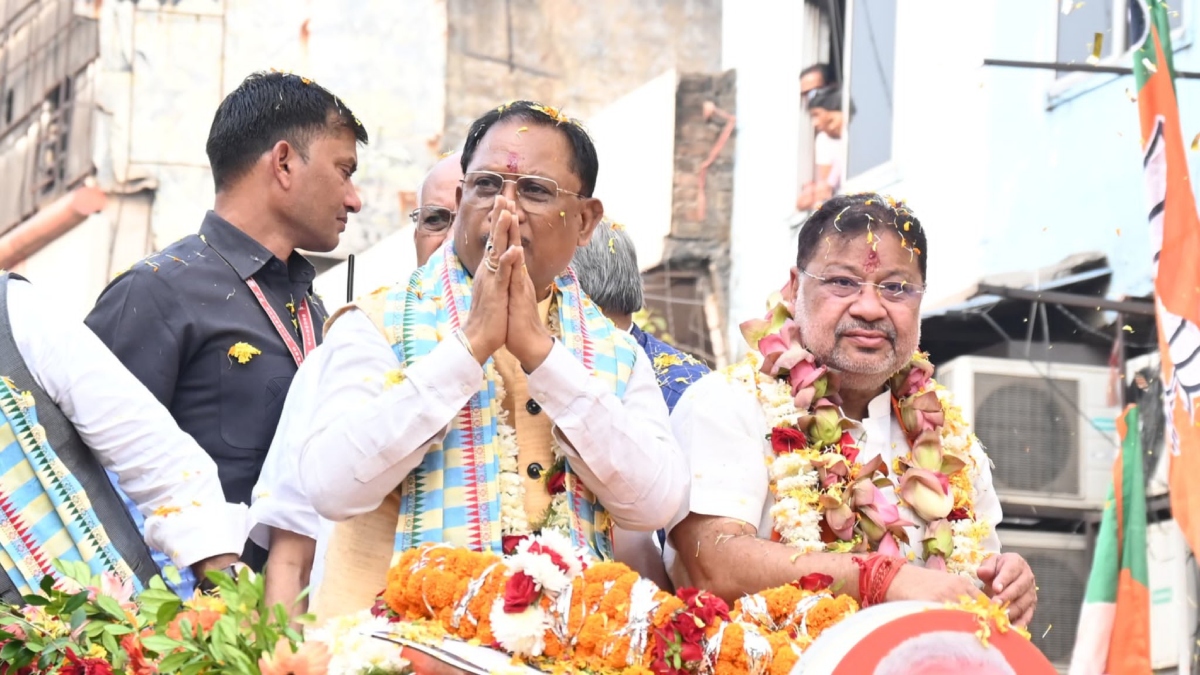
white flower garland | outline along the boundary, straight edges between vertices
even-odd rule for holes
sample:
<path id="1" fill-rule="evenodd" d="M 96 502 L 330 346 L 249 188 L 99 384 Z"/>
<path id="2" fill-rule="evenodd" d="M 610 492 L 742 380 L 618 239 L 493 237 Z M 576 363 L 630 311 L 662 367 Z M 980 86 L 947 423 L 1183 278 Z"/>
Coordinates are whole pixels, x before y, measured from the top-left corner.
<path id="1" fill-rule="evenodd" d="M 321 627 L 306 631 L 306 640 L 325 643 L 332 655 L 328 670 L 329 675 L 388 675 L 408 672 L 409 666 L 407 660 L 401 658 L 399 650 L 390 643 L 373 638 L 374 634 L 389 632 L 391 626 L 385 617 L 374 617 L 368 609 L 358 613 L 332 618 Z"/>
<path id="2" fill-rule="evenodd" d="M 553 495 L 549 507 L 536 524 L 531 522 L 525 508 L 525 483 L 520 473 L 519 460 L 519 448 L 515 429 L 509 422 L 509 413 L 502 404 L 505 396 L 504 382 L 499 372 L 492 366 L 492 375 L 496 391 L 493 412 L 496 418 L 499 465 L 500 512 L 501 532 L 503 536 L 526 536 L 538 531 L 550 530 L 565 534 L 570 532 L 569 505 L 566 492 Z M 565 456 L 559 442 L 552 436 L 551 447 L 556 464 Z"/>
<path id="3" fill-rule="evenodd" d="M 824 543 L 820 525 L 824 510 L 820 503 L 819 474 L 811 462 L 821 454 L 810 448 L 783 454 L 772 453 L 767 461 L 771 492 L 776 498 L 770 512 L 776 531 L 785 543 L 803 552 L 848 550 L 854 542 Z M 973 509 L 977 495 L 975 484 L 979 475 L 979 464 L 988 460 L 963 419 L 960 408 L 954 404 L 948 391 L 938 385 L 937 390 L 946 420 L 941 431 L 944 449 L 968 460 L 966 466 L 951 477 L 951 490 L 956 506 L 965 506 L 971 511 L 972 518 L 951 522 L 953 552 L 945 562 L 948 571 L 974 578 L 977 567 L 987 555 L 980 544 L 991 532 L 991 524 L 977 519 Z M 795 426 L 805 412 L 796 408 L 789 383 L 761 373 L 762 355 L 751 351 L 744 360 L 727 368 L 725 373 L 731 382 L 737 382 L 748 389 L 760 403 L 770 429 Z M 888 477 L 899 495 L 896 472 L 891 472 Z M 913 513 L 913 520 L 924 529 L 926 524 Z M 913 542 L 913 549 L 920 550 L 919 542 Z"/>
<path id="4" fill-rule="evenodd" d="M 572 581 L 582 573 L 585 567 L 581 552 L 574 549 L 568 536 L 552 531 L 544 531 L 522 541 L 515 552 L 503 561 L 511 576 L 526 575 L 531 579 L 538 594 L 524 610 L 510 613 L 505 610 L 505 593 L 495 599 L 489 613 L 489 618 L 496 641 L 505 649 L 513 654 L 525 656 L 540 656 L 545 647 L 544 635 L 550 628 L 550 614 L 540 606 L 541 595 L 546 595 L 552 601 L 569 588 Z"/>
<path id="5" fill-rule="evenodd" d="M 525 486 L 519 472 L 519 450 L 516 439 L 515 429 L 508 422 L 509 413 L 502 404 L 506 394 L 503 381 L 497 369 L 492 365 L 492 376 L 496 393 L 493 403 L 493 414 L 495 418 L 499 460 L 500 518 L 502 536 L 523 535 L 530 533 L 528 520 L 524 505 Z"/>

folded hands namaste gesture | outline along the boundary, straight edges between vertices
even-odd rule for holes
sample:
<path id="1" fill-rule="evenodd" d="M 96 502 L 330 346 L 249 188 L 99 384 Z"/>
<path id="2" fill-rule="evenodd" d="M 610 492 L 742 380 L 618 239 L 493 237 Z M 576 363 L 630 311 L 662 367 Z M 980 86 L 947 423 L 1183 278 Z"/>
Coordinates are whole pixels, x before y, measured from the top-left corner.
<path id="1" fill-rule="evenodd" d="M 492 230 L 483 257 L 474 274 L 471 311 L 463 331 L 473 355 L 482 364 L 502 345 L 519 361 L 525 372 L 532 372 L 546 359 L 553 345 L 553 339 L 539 314 L 537 294 L 526 267 L 515 201 L 499 195 L 488 218 Z"/>

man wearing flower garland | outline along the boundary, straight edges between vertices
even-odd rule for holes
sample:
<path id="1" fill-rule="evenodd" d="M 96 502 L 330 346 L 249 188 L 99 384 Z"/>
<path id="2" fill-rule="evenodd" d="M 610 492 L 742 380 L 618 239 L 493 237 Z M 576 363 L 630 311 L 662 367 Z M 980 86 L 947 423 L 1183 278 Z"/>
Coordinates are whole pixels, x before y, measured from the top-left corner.
<path id="1" fill-rule="evenodd" d="M 921 224 L 905 205 L 877 195 L 838 196 L 823 205 L 800 230 L 796 267 L 766 319 L 743 323 L 743 332 L 754 349 L 744 362 L 706 377 L 690 388 L 672 415 L 672 425 L 693 471 L 690 501 L 670 523 L 667 563 L 676 586 L 697 585 L 728 599 L 820 574 L 865 605 L 901 599 L 950 600 L 977 594 L 976 579 L 987 595 L 1010 604 L 1009 614 L 1017 625 L 1028 625 L 1036 604 L 1036 590 L 1030 566 L 1016 553 L 1000 554 L 995 528 L 1002 514 L 992 486 L 989 461 L 945 391 L 935 389 L 930 362 L 916 353 L 928 250 Z"/>
<path id="2" fill-rule="evenodd" d="M 463 171 L 452 238 L 405 284 L 381 290 L 332 318 L 324 345 L 301 370 L 316 370 L 315 386 L 292 390 L 311 410 L 298 461 L 302 489 L 320 515 L 340 523 L 331 535 L 317 605 L 320 615 L 332 616 L 370 606 L 394 557 L 423 542 L 442 542 L 477 550 L 504 551 L 528 534 L 543 529 L 559 530 L 596 558 L 612 558 L 611 526 L 647 532 L 663 526 L 684 501 L 689 483 L 686 463 L 670 432 L 667 411 L 648 359 L 628 334 L 617 330 L 583 294 L 569 265 L 576 248 L 587 243 L 604 210 L 592 195 L 599 166 L 594 147 L 584 128 L 551 108 L 522 101 L 491 110 L 472 125 L 462 152 Z"/>

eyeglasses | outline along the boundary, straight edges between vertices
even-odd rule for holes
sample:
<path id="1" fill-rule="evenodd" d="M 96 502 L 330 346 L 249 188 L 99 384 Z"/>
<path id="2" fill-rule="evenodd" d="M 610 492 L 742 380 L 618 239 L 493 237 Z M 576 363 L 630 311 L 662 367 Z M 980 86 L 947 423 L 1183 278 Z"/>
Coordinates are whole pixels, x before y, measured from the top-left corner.
<path id="1" fill-rule="evenodd" d="M 844 276 L 821 277 L 810 273 L 805 270 L 800 270 L 802 274 L 820 282 L 823 291 L 835 297 L 846 298 L 857 296 L 862 292 L 863 287 L 870 287 L 875 288 L 882 299 L 893 303 L 914 306 L 918 304 L 924 291 L 923 286 L 903 281 L 889 281 L 877 284 L 852 277 Z"/>
<path id="2" fill-rule="evenodd" d="M 517 200 L 526 212 L 540 215 L 550 212 L 554 207 L 560 192 L 583 199 L 583 195 L 563 189 L 552 179 L 535 175 L 507 174 L 503 175 L 494 172 L 475 171 L 466 173 L 462 182 L 465 200 L 480 204 L 493 199 L 503 191 L 505 183 L 515 183 Z M 514 177 L 505 179 L 505 175 Z"/>
<path id="3" fill-rule="evenodd" d="M 456 212 L 444 207 L 430 205 L 415 209 L 408 214 L 410 219 L 420 230 L 433 233 L 440 233 L 449 228 L 453 222 Z"/>

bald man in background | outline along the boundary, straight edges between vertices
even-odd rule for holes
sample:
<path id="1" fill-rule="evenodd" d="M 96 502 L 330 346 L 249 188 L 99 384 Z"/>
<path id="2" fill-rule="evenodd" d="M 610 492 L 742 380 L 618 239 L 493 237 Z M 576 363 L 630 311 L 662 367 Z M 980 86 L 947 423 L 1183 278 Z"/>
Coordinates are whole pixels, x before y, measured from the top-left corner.
<path id="1" fill-rule="evenodd" d="M 415 225 L 414 238 L 418 266 L 423 266 L 444 241 L 448 235 L 455 216 L 456 192 L 463 177 L 460 152 L 445 157 L 436 163 L 424 179 L 418 194 L 417 208 L 408 215 Z"/>

